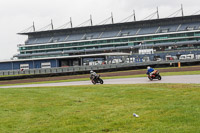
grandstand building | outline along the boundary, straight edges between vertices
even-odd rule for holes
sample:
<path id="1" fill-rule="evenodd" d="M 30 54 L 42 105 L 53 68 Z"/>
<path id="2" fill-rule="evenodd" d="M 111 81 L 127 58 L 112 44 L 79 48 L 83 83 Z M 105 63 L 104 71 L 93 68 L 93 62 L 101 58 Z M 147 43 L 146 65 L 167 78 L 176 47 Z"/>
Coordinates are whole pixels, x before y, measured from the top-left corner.
<path id="1" fill-rule="evenodd" d="M 190 16 L 184 16 L 171 18 L 167 18 L 148 20 L 118 23 L 90 26 L 69 28 L 65 29 L 55 29 L 44 31 L 38 31 L 19 33 L 17 34 L 29 36 L 24 45 L 19 43 L 18 48 L 19 54 L 14 55 L 15 60 L 5 61 L 0 62 L 0 70 L 34 69 L 39 68 L 65 67 L 72 66 L 97 65 L 117 63 L 132 63 L 153 61 L 187 59 L 200 59 L 200 15 L 194 15 Z"/>

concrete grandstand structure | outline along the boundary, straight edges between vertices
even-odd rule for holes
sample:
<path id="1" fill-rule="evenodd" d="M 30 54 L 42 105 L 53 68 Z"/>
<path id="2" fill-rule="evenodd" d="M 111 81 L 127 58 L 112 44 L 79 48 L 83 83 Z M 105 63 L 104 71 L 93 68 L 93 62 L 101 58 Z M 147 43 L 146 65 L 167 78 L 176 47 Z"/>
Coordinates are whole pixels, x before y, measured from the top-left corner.
<path id="1" fill-rule="evenodd" d="M 65 67 L 84 66 L 90 66 L 114 64 L 134 64 L 145 62 L 145 65 L 151 64 L 152 61 L 157 62 L 173 61 L 182 60 L 186 61 L 186 59 L 190 60 L 200 61 L 200 15 L 194 15 L 190 16 L 186 16 L 139 21 L 116 23 L 101 25 L 78 27 L 62 29 L 54 29 L 43 31 L 37 31 L 17 33 L 21 35 L 27 35 L 28 37 L 24 44 L 18 44 L 19 52 L 20 53 L 13 56 L 15 59 L 7 61 L 0 61 L 0 70 L 13 70 L 30 69 L 53 68 Z"/>

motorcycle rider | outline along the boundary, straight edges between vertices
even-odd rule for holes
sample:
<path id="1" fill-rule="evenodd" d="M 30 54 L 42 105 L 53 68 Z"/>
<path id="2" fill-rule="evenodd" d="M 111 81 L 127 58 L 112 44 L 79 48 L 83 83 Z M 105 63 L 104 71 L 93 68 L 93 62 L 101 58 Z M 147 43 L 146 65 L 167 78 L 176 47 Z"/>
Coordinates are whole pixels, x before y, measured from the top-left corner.
<path id="1" fill-rule="evenodd" d="M 149 66 L 147 68 L 147 73 L 145 74 L 152 76 L 152 74 L 153 74 L 155 70 Z"/>
<path id="2" fill-rule="evenodd" d="M 90 78 L 95 80 L 96 79 L 100 76 L 95 72 L 91 70 L 90 73 Z"/>

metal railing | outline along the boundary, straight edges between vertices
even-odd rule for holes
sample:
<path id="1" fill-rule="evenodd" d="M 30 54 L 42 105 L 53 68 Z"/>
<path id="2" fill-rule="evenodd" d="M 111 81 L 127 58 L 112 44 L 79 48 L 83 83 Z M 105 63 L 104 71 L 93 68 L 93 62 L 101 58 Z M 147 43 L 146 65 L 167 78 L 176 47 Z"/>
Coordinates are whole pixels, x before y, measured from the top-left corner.
<path id="1" fill-rule="evenodd" d="M 136 67 L 152 65 L 161 65 L 170 64 L 179 63 L 177 62 L 185 63 L 200 62 L 200 59 L 192 59 L 188 60 L 178 60 L 162 61 L 158 61 L 140 62 L 127 63 L 109 64 L 102 65 L 86 66 L 79 66 L 65 67 L 47 68 L 33 69 L 29 69 L 21 71 L 20 70 L 16 70 L 0 71 L 0 76 L 9 75 L 26 75 L 43 74 L 51 74 L 60 73 L 77 72 L 84 72 L 92 70 L 101 70 L 121 68 Z"/>

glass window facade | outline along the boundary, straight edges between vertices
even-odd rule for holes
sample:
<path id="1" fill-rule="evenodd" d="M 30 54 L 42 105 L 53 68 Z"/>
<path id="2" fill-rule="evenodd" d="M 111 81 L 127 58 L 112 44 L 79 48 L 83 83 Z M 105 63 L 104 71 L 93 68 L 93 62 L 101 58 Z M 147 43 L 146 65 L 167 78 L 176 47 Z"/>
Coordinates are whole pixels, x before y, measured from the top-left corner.
<path id="1" fill-rule="evenodd" d="M 94 49 L 109 48 L 111 47 L 116 48 L 126 46 L 132 46 L 132 47 L 140 45 L 142 43 L 146 45 L 153 44 L 159 44 L 172 43 L 188 41 L 198 41 L 200 37 L 200 31 L 192 31 L 188 32 L 182 33 L 174 32 L 165 34 L 161 33 L 156 34 L 152 35 L 151 34 L 147 35 L 130 36 L 114 38 L 110 39 L 99 39 L 87 41 L 84 40 L 82 41 L 59 43 L 52 43 L 36 45 L 27 45 L 21 46 L 19 47 L 20 55 L 43 53 L 43 55 L 38 56 L 34 55 L 25 57 L 17 57 L 20 58 L 38 58 L 58 56 L 65 56 L 67 55 L 62 53 L 63 51 L 78 50 L 77 52 L 80 52 L 80 50 L 90 49 Z M 59 52 L 63 54 L 59 54 L 45 55 L 45 53 L 49 53 L 50 52 Z"/>

